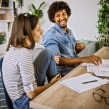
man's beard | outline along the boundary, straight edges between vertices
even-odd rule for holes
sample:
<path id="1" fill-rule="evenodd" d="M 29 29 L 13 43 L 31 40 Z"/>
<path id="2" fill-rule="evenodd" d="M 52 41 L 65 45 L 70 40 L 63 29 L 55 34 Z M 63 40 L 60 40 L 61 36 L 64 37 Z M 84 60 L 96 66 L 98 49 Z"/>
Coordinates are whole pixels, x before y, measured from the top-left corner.
<path id="1" fill-rule="evenodd" d="M 60 27 L 64 29 L 67 28 L 67 23 L 65 25 L 61 25 L 61 24 L 60 22 Z M 65 18 L 66 23 L 67 21 Z"/>
<path id="2" fill-rule="evenodd" d="M 67 28 L 67 25 L 63 26 L 59 26 L 64 29 Z"/>

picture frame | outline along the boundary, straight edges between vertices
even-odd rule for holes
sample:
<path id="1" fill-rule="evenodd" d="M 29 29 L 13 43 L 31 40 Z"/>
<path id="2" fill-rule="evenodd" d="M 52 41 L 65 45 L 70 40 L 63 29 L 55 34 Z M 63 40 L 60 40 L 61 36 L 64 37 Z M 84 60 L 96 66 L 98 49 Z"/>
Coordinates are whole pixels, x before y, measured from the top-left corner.
<path id="1" fill-rule="evenodd" d="M 0 0 L 1 4 L 1 7 L 9 7 L 9 0 Z"/>
<path id="2" fill-rule="evenodd" d="M 2 1 L 3 0 L 0 0 L 0 6 L 1 8 Z"/>

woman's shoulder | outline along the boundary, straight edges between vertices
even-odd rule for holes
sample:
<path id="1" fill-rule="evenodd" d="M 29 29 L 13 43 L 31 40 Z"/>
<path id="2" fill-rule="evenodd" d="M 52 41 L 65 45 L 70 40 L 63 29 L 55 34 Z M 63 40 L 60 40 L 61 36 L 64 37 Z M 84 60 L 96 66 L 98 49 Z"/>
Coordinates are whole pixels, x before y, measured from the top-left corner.
<path id="1" fill-rule="evenodd" d="M 32 54 L 32 50 L 25 48 L 20 48 L 19 53 L 20 54 L 24 56 L 25 55 L 31 56 Z"/>
<path id="2" fill-rule="evenodd" d="M 24 47 L 20 48 L 21 53 L 22 52 L 25 52 L 30 53 L 31 50 Z"/>
<path id="3" fill-rule="evenodd" d="M 31 50 L 30 50 L 26 48 L 20 48 L 18 53 L 17 56 L 19 60 L 19 62 L 21 62 L 22 64 L 22 60 L 24 64 L 25 61 L 25 64 L 28 60 L 32 60 L 32 54 Z"/>
<path id="4" fill-rule="evenodd" d="M 7 51 L 6 55 L 12 55 L 22 58 L 22 57 L 26 57 L 29 56 L 29 58 L 32 54 L 32 51 L 31 50 L 24 47 L 20 48 L 12 47 L 8 50 L 10 51 Z"/>
<path id="5" fill-rule="evenodd" d="M 19 54 L 25 53 L 30 54 L 31 52 L 30 53 L 31 50 L 24 47 L 19 48 L 15 47 L 11 47 L 8 52 L 15 53 L 19 53 L 17 54 L 21 53 Z"/>

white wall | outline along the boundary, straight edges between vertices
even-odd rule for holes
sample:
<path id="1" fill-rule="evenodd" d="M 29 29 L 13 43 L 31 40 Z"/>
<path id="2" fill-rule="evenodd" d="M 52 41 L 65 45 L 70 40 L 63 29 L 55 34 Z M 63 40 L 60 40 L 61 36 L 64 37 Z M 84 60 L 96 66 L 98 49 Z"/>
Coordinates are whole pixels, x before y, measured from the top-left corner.
<path id="1" fill-rule="evenodd" d="M 97 20 L 97 15 L 98 5 L 97 5 L 99 0 L 64 0 L 62 1 L 66 1 L 69 5 L 72 10 L 72 14 L 70 18 L 69 17 L 68 27 L 72 30 L 74 34 L 76 39 L 83 39 L 92 40 L 96 40 L 95 37 L 96 35 L 97 37 L 97 30 L 96 26 Z M 41 20 L 42 27 L 46 32 L 51 26 L 55 25 L 49 21 L 47 13 L 48 8 L 50 4 L 54 1 L 56 0 L 39 0 L 41 1 L 37 0 L 25 0 L 24 5 L 24 12 L 27 12 L 28 10 L 28 5 L 31 5 L 29 4 L 34 3 L 37 8 L 41 2 L 42 3 L 44 1 L 46 2 L 43 6 L 42 8 L 44 12 L 44 16 Z"/>

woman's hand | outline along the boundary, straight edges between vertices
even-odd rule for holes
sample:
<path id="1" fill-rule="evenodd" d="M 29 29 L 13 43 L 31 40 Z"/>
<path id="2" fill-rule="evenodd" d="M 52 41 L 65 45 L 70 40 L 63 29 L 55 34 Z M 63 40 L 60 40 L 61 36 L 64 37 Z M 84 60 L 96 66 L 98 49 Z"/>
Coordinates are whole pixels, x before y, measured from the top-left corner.
<path id="1" fill-rule="evenodd" d="M 54 61 L 55 59 L 56 64 L 59 64 L 59 56 L 54 56 Z"/>
<path id="2" fill-rule="evenodd" d="M 61 79 L 61 75 L 59 74 L 58 73 L 55 77 L 54 76 L 50 82 L 50 84 L 54 84 L 56 82 Z"/>

